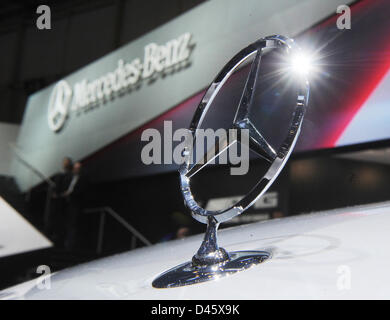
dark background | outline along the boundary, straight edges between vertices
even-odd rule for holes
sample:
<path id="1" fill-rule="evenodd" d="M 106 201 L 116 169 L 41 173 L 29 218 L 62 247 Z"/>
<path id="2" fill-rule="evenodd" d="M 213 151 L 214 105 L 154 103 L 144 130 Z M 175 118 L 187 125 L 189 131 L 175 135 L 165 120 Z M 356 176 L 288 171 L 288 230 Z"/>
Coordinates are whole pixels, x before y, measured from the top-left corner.
<path id="1" fill-rule="evenodd" d="M 150 31 L 205 1 L 203 0 L 174 0 L 164 1 L 150 0 L 146 1 L 138 0 L 61 0 L 36 1 L 32 0 L 0 1 L 0 41 L 1 45 L 0 56 L 0 122 L 21 123 L 27 97 L 31 94 L 60 79 L 76 70 Z M 43 4 L 48 5 L 51 9 L 51 30 L 38 30 L 36 26 L 36 20 L 39 15 L 36 11 L 37 7 Z"/>
<path id="2" fill-rule="evenodd" d="M 43 3 L 36 1 L 1 1 L 0 8 L 0 122 L 20 124 L 22 119 L 27 97 L 31 94 L 142 35 L 203 2 L 194 0 L 146 1 L 105 0 L 97 1 L 72 0 L 68 1 L 45 1 L 52 11 L 52 29 L 39 31 L 35 26 L 37 6 Z M 388 141 L 378 143 L 374 142 L 353 147 L 295 154 L 289 162 L 273 188 L 280 194 L 282 206 L 276 209 L 287 216 L 348 206 L 390 200 L 390 171 L 389 164 L 337 157 L 341 153 L 349 153 L 353 151 L 389 147 Z M 125 179 L 120 178 L 121 171 L 114 161 L 122 156 L 121 148 L 115 147 L 84 161 L 85 172 L 96 172 L 103 169 L 108 177 L 111 173 L 113 178 L 95 182 L 91 177 L 85 177 L 88 187 L 85 193 L 84 208 L 91 208 L 107 206 L 112 208 L 153 243 L 176 231 L 180 226 L 188 226 L 193 234 L 203 232 L 204 226 L 194 221 L 185 208 L 179 188 L 178 172 L 170 172 Z M 52 266 L 52 271 L 103 256 L 130 249 L 130 236 L 123 227 L 112 220 L 107 219 L 102 255 L 95 254 L 99 215 L 91 213 L 82 215 L 79 226 L 83 236 L 80 240 L 81 253 L 65 254 L 56 248 L 7 258 L 0 260 L 0 289 L 35 276 L 34 269 L 37 265 L 44 264 Z M 29 195 L 19 194 L 10 177 L 0 177 L 0 195 L 8 201 L 38 229 L 44 233 L 43 216 L 47 186 L 43 184 L 33 189 Z M 210 168 L 208 173 L 211 183 L 204 186 L 204 198 L 228 182 L 221 179 L 216 168 Z M 228 188 L 220 190 L 222 196 L 236 195 Z M 359 36 L 354 34 L 352 43 L 355 49 L 359 47 Z M 316 107 L 321 103 L 321 97 L 317 95 L 313 97 Z M 357 65 L 349 65 L 342 70 L 354 69 L 358 74 Z M 310 116 L 305 124 L 310 128 Z M 323 35 L 318 32 L 318 40 Z M 333 83 L 332 89 L 339 84 Z"/>

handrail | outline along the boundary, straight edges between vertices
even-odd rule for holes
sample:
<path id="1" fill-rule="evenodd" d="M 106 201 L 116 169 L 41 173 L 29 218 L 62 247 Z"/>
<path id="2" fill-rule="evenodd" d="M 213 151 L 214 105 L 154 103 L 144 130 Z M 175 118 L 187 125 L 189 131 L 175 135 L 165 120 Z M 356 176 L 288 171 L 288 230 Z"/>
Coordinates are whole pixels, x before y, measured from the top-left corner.
<path id="1" fill-rule="evenodd" d="M 53 188 L 56 186 L 54 182 L 48 177 L 45 175 L 33 165 L 23 157 L 20 153 L 20 148 L 14 144 L 13 143 L 9 143 L 9 145 L 11 149 L 16 156 L 21 162 L 23 164 L 31 171 L 37 176 L 41 179 L 45 181 L 49 186 Z"/>
<path id="2" fill-rule="evenodd" d="M 12 151 L 22 164 L 37 176 L 48 184 L 48 189 L 46 193 L 46 197 L 44 213 L 44 228 L 47 230 L 49 226 L 49 220 L 51 200 L 53 192 L 53 191 L 56 187 L 56 185 L 50 178 L 45 175 L 33 165 L 22 156 L 18 150 L 20 149 L 18 146 L 12 143 L 9 143 L 9 147 L 10 147 Z"/>
<path id="3" fill-rule="evenodd" d="M 132 247 L 135 247 L 135 239 L 139 239 L 144 244 L 147 246 L 151 246 L 153 244 L 137 230 L 124 219 L 116 212 L 110 207 L 105 207 L 93 208 L 84 210 L 85 213 L 92 213 L 97 212 L 101 214 L 100 219 L 99 231 L 98 235 L 97 248 L 97 253 L 101 254 L 103 241 L 103 237 L 105 222 L 105 214 L 109 214 L 111 216 L 131 233 L 133 237 L 132 240 Z"/>
<path id="4" fill-rule="evenodd" d="M 109 207 L 105 207 L 105 210 L 112 216 L 120 223 L 125 227 L 131 232 L 140 240 L 146 245 L 149 246 L 153 244 L 147 239 L 138 231 L 125 220 L 111 208 Z"/>

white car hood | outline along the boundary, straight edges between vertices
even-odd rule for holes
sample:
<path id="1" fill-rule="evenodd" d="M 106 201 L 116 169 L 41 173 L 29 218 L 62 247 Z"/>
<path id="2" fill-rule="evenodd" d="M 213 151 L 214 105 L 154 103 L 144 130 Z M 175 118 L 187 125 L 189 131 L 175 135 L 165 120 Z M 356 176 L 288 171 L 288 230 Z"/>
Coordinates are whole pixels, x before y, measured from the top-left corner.
<path id="1" fill-rule="evenodd" d="M 390 202 L 378 204 L 346 208 L 273 220 L 226 229 L 219 231 L 219 244 L 228 251 L 249 250 L 262 250 L 271 251 L 272 257 L 265 262 L 249 269 L 218 280 L 178 288 L 160 289 L 153 288 L 151 284 L 155 277 L 173 267 L 190 260 L 200 245 L 203 235 L 192 236 L 186 239 L 163 243 L 98 260 L 61 271 L 50 276 L 50 289 L 39 289 L 36 279 L 0 292 L 0 298 L 5 299 L 249 299 L 390 299 L 390 250 L 386 247 L 390 242 Z"/>

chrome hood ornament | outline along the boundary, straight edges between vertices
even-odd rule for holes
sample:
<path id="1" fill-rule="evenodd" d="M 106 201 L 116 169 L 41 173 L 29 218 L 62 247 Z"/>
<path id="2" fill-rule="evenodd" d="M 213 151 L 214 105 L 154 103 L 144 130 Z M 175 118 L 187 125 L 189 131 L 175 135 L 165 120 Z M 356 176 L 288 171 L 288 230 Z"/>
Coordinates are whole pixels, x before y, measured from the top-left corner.
<path id="1" fill-rule="evenodd" d="M 286 163 L 297 141 L 307 106 L 309 93 L 309 84 L 305 74 L 294 77 L 293 96 L 291 114 L 283 138 L 277 146 L 271 144 L 262 132 L 261 128 L 256 127 L 252 111 L 259 107 L 259 101 L 255 97 L 260 74 L 260 68 L 263 57 L 276 48 L 278 57 L 285 62 L 290 60 L 301 51 L 293 40 L 279 35 L 275 35 L 258 40 L 242 50 L 228 62 L 208 88 L 192 120 L 189 130 L 192 136 L 192 144 L 185 152 L 185 160 L 179 171 L 180 175 L 181 190 L 187 207 L 191 210 L 193 218 L 208 225 L 202 244 L 190 262 L 185 263 L 165 272 L 155 279 L 152 284 L 154 288 L 163 288 L 178 287 L 198 283 L 215 279 L 241 271 L 263 262 L 270 257 L 270 253 L 263 251 L 250 251 L 228 252 L 217 245 L 217 230 L 220 223 L 229 220 L 242 213 L 255 203 L 267 190 L 275 180 Z M 208 111 L 216 96 L 229 78 L 246 63 L 252 58 L 242 94 L 229 129 L 236 129 L 236 141 L 245 129 L 249 136 L 247 148 L 267 161 L 267 171 L 257 182 L 247 195 L 229 208 L 216 211 L 207 210 L 200 206 L 196 200 L 191 189 L 191 178 L 215 158 L 215 153 L 220 154 L 222 150 L 213 147 L 213 156 L 209 156 L 207 151 L 205 156 L 199 162 L 191 163 L 197 132 L 205 118 Z M 280 124 L 274 123 L 274 130 L 279 130 Z M 232 144 L 226 143 L 224 150 Z M 274 97 L 285 94 L 283 91 Z M 289 72 L 284 66 L 283 72 Z"/>

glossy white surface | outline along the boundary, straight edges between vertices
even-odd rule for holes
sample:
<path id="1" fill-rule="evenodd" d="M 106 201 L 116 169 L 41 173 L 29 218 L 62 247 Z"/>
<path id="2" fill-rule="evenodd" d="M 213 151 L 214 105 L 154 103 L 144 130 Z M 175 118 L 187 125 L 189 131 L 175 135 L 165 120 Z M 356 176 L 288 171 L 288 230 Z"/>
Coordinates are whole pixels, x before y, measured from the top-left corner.
<path id="1" fill-rule="evenodd" d="M 0 258 L 25 252 L 51 247 L 52 243 L 42 234 L 37 230 L 22 216 L 1 197 L 0 198 Z"/>
<path id="2" fill-rule="evenodd" d="M 202 235 L 194 236 L 186 239 L 160 244 L 107 258 L 59 272 L 51 276 L 51 290 L 39 290 L 33 281 L 0 292 L 1 298 L 50 299 L 293 299 L 353 299 L 390 298 L 390 251 L 388 247 L 390 240 L 390 202 L 373 205 L 347 208 L 319 213 L 267 221 L 219 231 L 219 244 L 229 251 L 242 250 L 272 250 L 273 257 L 264 263 L 250 269 L 219 280 L 179 288 L 165 289 L 156 289 L 151 286 L 152 280 L 163 271 L 189 260 L 200 244 Z"/>

